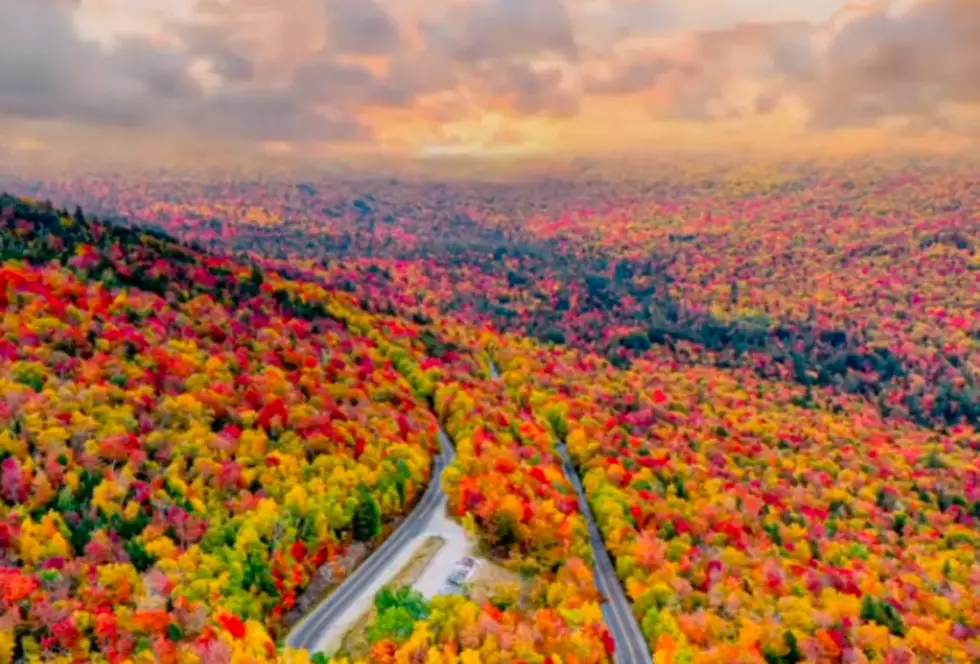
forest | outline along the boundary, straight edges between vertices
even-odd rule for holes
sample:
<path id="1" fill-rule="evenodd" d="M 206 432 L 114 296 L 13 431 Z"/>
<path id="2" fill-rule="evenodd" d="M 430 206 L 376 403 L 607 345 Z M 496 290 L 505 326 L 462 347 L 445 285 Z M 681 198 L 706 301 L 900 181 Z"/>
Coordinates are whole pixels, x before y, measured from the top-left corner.
<path id="1" fill-rule="evenodd" d="M 0 203 L 0 387 L 0 662 L 380 662 L 558 664 L 611 662 L 620 650 L 604 612 L 588 525 L 593 518 L 653 662 L 974 662 L 980 660 L 980 387 L 980 181 L 950 167 L 859 163 L 672 174 L 658 179 L 439 183 L 407 179 L 196 183 L 105 175 L 46 182 L 7 177 Z M 327 656 L 284 647 L 282 639 L 301 614 L 323 569 L 339 581 L 394 531 L 433 481 L 446 493 L 448 511 L 496 562 L 527 581 L 526 593 L 502 584 L 486 601 L 389 590 L 376 596 L 367 657 Z M 440 426 L 452 441 L 456 455 L 439 477 L 433 471 Z M 575 498 L 580 483 L 588 510 Z"/>

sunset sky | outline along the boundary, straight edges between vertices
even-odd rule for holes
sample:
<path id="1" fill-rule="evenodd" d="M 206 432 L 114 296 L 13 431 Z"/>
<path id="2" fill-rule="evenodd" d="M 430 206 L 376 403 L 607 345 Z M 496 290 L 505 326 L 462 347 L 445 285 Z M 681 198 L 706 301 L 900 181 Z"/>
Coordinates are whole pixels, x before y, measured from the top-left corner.
<path id="1" fill-rule="evenodd" d="M 599 154 L 610 151 L 684 147 L 700 148 L 937 147 L 976 144 L 980 127 L 980 3 L 975 0 L 913 0 L 857 4 L 833 0 L 96 0 L 2 0 L 0 10 L 0 157 L 76 149 L 100 156 L 129 152 L 150 159 L 167 152 L 213 149 L 312 159 L 355 154 Z"/>

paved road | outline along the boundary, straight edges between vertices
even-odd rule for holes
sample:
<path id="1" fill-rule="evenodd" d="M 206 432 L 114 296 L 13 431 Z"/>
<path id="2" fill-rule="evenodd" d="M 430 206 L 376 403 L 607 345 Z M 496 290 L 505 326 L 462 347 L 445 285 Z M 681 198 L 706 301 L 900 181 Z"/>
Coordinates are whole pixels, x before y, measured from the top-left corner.
<path id="1" fill-rule="evenodd" d="M 441 472 L 452 460 L 455 453 L 452 443 L 440 426 L 438 436 L 441 452 L 435 459 L 429 485 L 415 508 L 390 537 L 374 552 L 321 603 L 307 616 L 293 628 L 286 638 L 286 645 L 293 648 L 301 648 L 315 651 L 319 640 L 334 620 L 338 618 L 352 601 L 369 585 L 376 575 L 385 570 L 404 546 L 412 542 L 420 535 L 434 513 L 446 504 L 440 481 Z"/>
<path id="2" fill-rule="evenodd" d="M 616 644 L 615 658 L 618 664 L 649 664 L 652 660 L 646 641 L 618 579 L 614 567 L 587 501 L 585 492 L 563 441 L 558 440 L 556 446 L 562 458 L 565 472 L 577 492 L 580 510 L 586 518 L 589 536 L 594 560 L 593 569 L 597 587 L 605 599 L 602 608 L 605 621 L 611 632 Z M 489 370 L 493 378 L 501 378 L 496 366 L 490 359 Z"/>

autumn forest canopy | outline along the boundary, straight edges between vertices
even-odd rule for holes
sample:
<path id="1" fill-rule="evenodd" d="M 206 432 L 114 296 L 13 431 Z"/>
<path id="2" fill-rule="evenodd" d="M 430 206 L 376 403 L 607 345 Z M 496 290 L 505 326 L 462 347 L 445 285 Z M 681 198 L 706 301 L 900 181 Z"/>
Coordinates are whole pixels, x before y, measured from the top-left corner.
<path id="1" fill-rule="evenodd" d="M 871 161 L 722 166 L 684 164 L 639 175 L 552 176 L 505 181 L 395 177 L 256 180 L 103 174 L 44 179 L 0 175 L 0 257 L 0 662 L 189 662 L 587 664 L 611 662 L 618 651 L 594 572 L 587 522 L 592 515 L 654 663 L 980 662 L 980 179 L 965 164 L 926 159 L 885 165 Z M 366 628 L 370 652 L 323 655 L 285 647 L 284 637 L 305 611 L 395 531 L 434 482 L 443 488 L 449 512 L 497 563 L 522 579 L 520 593 L 503 583 L 487 597 L 435 596 L 385 589 Z M 440 427 L 456 449 L 452 462 L 438 475 Z M 575 497 L 580 482 L 589 513 Z"/>

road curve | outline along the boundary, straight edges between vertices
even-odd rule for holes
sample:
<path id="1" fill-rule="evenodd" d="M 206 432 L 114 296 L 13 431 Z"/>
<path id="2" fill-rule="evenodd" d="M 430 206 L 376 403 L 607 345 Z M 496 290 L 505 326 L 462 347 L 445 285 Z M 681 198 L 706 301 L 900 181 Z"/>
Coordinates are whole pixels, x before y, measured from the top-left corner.
<path id="1" fill-rule="evenodd" d="M 594 560 L 593 569 L 596 586 L 605 599 L 602 609 L 606 624 L 611 632 L 616 644 L 615 659 L 618 664 L 650 664 L 652 660 L 646 641 L 618 579 L 616 572 L 586 498 L 586 494 L 563 441 L 559 439 L 555 444 L 562 459 L 565 472 L 577 492 L 580 511 L 585 515 Z M 495 363 L 489 359 L 489 370 L 492 377 L 499 380 L 500 375 Z"/>
<path id="2" fill-rule="evenodd" d="M 341 615 L 353 598 L 357 597 L 372 580 L 387 567 L 405 545 L 412 542 L 420 534 L 434 512 L 444 507 L 446 498 L 442 490 L 440 480 L 442 471 L 453 459 L 455 452 L 451 441 L 440 425 L 438 432 L 441 453 L 435 458 L 429 484 L 418 504 L 394 532 L 323 601 L 290 631 L 285 640 L 287 647 L 314 651 L 319 638 L 334 620 Z"/>

